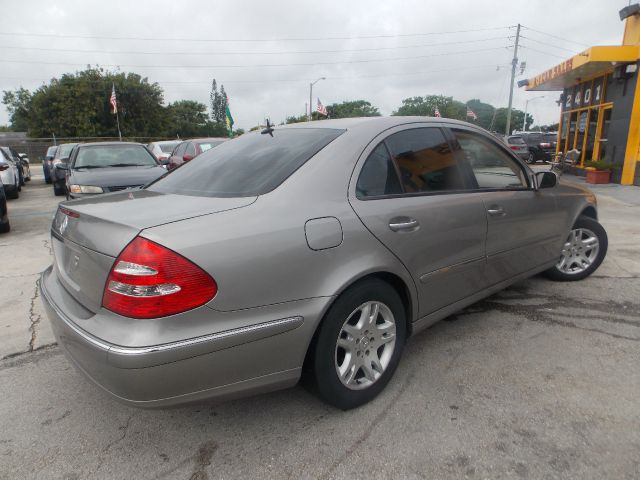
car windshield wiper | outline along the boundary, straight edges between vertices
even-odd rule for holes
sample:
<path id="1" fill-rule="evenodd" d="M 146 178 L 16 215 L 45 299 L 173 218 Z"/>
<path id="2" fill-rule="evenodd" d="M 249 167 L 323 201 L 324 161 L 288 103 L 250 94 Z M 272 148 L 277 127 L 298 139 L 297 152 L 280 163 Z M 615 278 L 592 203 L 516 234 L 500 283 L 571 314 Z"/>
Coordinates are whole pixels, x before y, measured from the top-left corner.
<path id="1" fill-rule="evenodd" d="M 111 167 L 121 167 L 138 166 L 150 166 L 152 165 L 139 164 L 123 163 L 120 163 L 116 164 L 112 164 L 108 166 Z"/>
<path id="2" fill-rule="evenodd" d="M 73 168 L 77 170 L 81 169 L 85 169 L 102 168 L 106 168 L 102 165 L 85 165 L 81 166 L 77 166 Z"/>

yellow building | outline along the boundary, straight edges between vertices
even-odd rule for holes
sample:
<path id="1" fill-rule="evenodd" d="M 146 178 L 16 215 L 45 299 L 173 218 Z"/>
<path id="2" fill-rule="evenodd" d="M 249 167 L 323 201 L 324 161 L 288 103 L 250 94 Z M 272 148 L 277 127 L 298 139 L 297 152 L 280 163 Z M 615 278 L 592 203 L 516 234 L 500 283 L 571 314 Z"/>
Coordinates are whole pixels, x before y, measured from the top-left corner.
<path id="1" fill-rule="evenodd" d="M 562 91 L 557 152 L 566 152 L 575 148 L 581 152 L 580 166 L 590 160 L 615 164 L 610 181 L 627 185 L 640 185 L 640 86 L 638 82 L 638 67 L 640 63 L 640 3 L 623 8 L 620 12 L 620 19 L 626 21 L 622 46 L 594 46 L 524 82 L 528 91 Z"/>

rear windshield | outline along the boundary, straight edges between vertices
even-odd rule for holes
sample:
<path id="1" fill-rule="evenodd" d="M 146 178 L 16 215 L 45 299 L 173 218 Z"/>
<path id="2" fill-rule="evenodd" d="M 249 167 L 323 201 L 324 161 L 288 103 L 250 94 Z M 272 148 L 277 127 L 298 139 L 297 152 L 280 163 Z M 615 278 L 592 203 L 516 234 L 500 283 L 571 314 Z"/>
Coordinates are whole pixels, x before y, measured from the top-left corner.
<path id="1" fill-rule="evenodd" d="M 517 145 L 526 145 L 526 142 L 521 138 L 523 137 L 510 137 L 508 140 L 509 145 L 510 144 Z"/>
<path id="2" fill-rule="evenodd" d="M 148 189 L 153 191 L 194 196 L 219 197 L 240 197 L 262 195 L 276 188 L 310 158 L 345 131 L 344 130 L 317 128 L 299 128 L 293 129 L 274 130 L 273 136 L 257 133 L 247 134 L 211 149 L 151 184 Z"/>
<path id="3" fill-rule="evenodd" d="M 74 169 L 85 168 L 123 167 L 134 166 L 156 166 L 157 163 L 149 151 L 143 145 L 103 145 L 101 146 L 95 146 L 81 147 L 78 152 L 73 165 Z"/>
<path id="4" fill-rule="evenodd" d="M 46 155 L 47 157 L 51 157 L 54 155 L 57 148 L 57 146 L 52 146 L 47 149 Z"/>
<path id="5" fill-rule="evenodd" d="M 59 149 L 57 153 L 57 158 L 62 159 L 66 159 L 70 156 L 71 150 L 78 144 L 64 144 L 59 147 Z"/>
<path id="6" fill-rule="evenodd" d="M 199 142 L 198 143 L 203 153 L 212 148 L 224 142 L 220 140 L 220 141 Z"/>
<path id="7" fill-rule="evenodd" d="M 171 153 L 173 150 L 180 142 L 173 142 L 171 143 L 167 143 L 157 144 L 164 153 Z"/>
<path id="8" fill-rule="evenodd" d="M 543 138 L 544 141 L 549 143 L 556 142 L 557 138 L 557 134 L 545 134 Z"/>

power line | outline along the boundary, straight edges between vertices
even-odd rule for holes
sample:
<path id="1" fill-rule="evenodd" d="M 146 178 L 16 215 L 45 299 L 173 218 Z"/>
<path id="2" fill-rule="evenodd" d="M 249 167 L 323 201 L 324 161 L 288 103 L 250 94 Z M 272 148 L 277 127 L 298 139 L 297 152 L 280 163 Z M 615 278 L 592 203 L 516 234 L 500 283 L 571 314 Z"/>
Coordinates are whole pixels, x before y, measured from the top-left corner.
<path id="1" fill-rule="evenodd" d="M 558 55 L 544 51 L 533 48 L 525 45 L 521 45 L 521 47 L 527 50 L 533 51 L 544 55 L 562 59 L 567 59 L 565 58 L 567 57 Z"/>
<path id="2" fill-rule="evenodd" d="M 200 56 L 227 55 L 268 55 L 334 53 L 347 53 L 391 50 L 417 48 L 447 45 L 465 44 L 497 40 L 503 40 L 509 37 L 502 36 L 479 39 L 448 42 L 444 42 L 387 47 L 353 49 L 311 50 L 255 52 L 255 51 L 229 52 L 166 52 L 162 51 L 152 52 L 103 50 L 95 49 L 91 50 L 79 49 L 63 49 L 32 47 L 28 47 L 9 45 L 0 45 L 0 48 L 19 50 L 54 52 L 95 53 L 137 55 L 175 55 L 179 56 L 194 55 Z"/>
<path id="3" fill-rule="evenodd" d="M 565 41 L 566 42 L 571 43 L 585 47 L 589 47 L 590 46 L 581 42 L 577 42 L 569 39 L 545 32 L 525 26 L 523 26 L 525 29 L 554 38 Z"/>
<path id="4" fill-rule="evenodd" d="M 299 41 L 351 40 L 383 38 L 397 38 L 438 35 L 454 34 L 501 30 L 510 28 L 510 26 L 496 27 L 450 31 L 398 34 L 347 36 L 307 37 L 294 37 L 251 39 L 246 38 L 226 39 L 197 38 L 143 37 L 115 36 L 85 35 L 78 35 L 54 33 L 0 32 L 0 35 L 7 36 L 53 37 L 60 38 L 119 40 L 155 41 L 210 42 L 276 42 Z"/>
<path id="5" fill-rule="evenodd" d="M 572 55 L 576 55 L 578 52 L 574 51 L 576 50 L 569 49 L 552 44 L 540 41 L 530 37 L 526 36 L 522 36 L 520 37 L 534 42 L 543 45 L 566 51 L 572 53 Z"/>
<path id="6" fill-rule="evenodd" d="M 119 68 L 121 67 L 132 68 L 162 68 L 167 69 L 171 68 L 188 69 L 223 68 L 254 68 L 277 67 L 315 66 L 328 65 L 352 64 L 375 63 L 393 61 L 411 60 L 444 56 L 476 53 L 489 51 L 502 50 L 510 47 L 495 47 L 455 52 L 447 52 L 435 54 L 413 56 L 378 59 L 352 60 L 325 62 L 292 63 L 274 64 L 222 65 L 166 65 L 122 64 L 103 64 L 99 66 Z M 42 65 L 77 66 L 87 66 L 87 62 L 76 63 L 17 60 L 0 59 L 0 62 L 5 63 L 31 64 Z"/>

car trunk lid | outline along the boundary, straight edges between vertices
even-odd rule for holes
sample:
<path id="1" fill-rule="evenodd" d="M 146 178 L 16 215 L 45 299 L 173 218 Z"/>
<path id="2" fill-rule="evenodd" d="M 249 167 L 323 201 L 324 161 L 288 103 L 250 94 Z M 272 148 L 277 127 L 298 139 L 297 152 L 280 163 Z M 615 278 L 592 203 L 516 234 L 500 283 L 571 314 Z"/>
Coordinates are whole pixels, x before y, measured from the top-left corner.
<path id="1" fill-rule="evenodd" d="M 61 204 L 54 218 L 51 231 L 55 270 L 60 281 L 68 292 L 86 308 L 94 312 L 100 309 L 105 282 L 115 259 L 129 242 L 144 229 L 191 218 L 243 207 L 252 204 L 258 197 L 221 198 L 193 197 L 140 190 L 98 196 Z"/>

